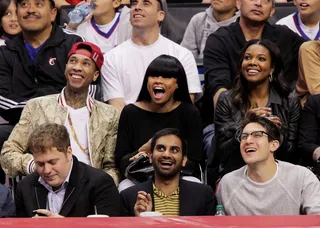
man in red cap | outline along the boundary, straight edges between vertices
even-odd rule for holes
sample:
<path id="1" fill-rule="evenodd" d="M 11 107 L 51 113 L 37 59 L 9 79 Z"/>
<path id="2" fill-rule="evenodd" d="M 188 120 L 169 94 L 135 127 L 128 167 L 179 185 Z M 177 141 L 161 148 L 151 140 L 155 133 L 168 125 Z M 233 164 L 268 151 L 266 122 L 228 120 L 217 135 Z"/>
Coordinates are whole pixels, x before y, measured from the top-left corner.
<path id="1" fill-rule="evenodd" d="M 27 175 L 31 173 L 35 170 L 35 164 L 33 155 L 28 152 L 28 138 L 32 131 L 38 126 L 45 123 L 57 123 L 65 126 L 70 134 L 72 153 L 79 161 L 99 169 L 102 169 L 113 177 L 115 183 L 118 184 L 118 172 L 115 167 L 114 158 L 114 153 L 117 131 L 119 115 L 115 108 L 104 103 L 94 100 L 88 93 L 90 83 L 97 81 L 104 60 L 103 55 L 99 47 L 89 42 L 77 42 L 72 48 L 68 54 L 65 72 L 67 84 L 60 94 L 50 95 L 29 100 L 26 105 L 23 111 L 19 122 L 13 130 L 8 140 L 5 142 L 0 155 L 1 164 L 6 174 L 10 177 L 15 177 L 18 175 Z"/>

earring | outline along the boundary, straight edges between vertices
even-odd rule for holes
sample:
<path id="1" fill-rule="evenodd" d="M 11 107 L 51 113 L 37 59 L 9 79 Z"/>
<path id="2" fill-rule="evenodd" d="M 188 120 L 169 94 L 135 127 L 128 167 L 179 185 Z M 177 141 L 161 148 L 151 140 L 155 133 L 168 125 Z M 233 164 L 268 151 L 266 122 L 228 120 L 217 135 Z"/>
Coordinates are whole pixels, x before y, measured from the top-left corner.
<path id="1" fill-rule="evenodd" d="M 272 72 L 269 76 L 269 81 L 272 82 L 273 81 L 273 77 Z"/>

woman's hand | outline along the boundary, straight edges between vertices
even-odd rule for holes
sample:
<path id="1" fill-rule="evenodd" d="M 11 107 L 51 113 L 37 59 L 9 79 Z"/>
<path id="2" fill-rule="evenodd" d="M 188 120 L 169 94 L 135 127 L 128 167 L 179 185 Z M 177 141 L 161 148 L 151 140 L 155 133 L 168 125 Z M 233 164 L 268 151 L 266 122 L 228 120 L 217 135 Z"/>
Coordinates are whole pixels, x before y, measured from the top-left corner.
<path id="1" fill-rule="evenodd" d="M 143 145 L 138 149 L 138 153 L 134 156 L 129 159 L 129 161 L 132 161 L 140 157 L 141 156 L 145 156 L 145 157 L 149 155 L 151 153 L 150 149 L 151 145 L 151 139 L 149 139 L 149 141 Z"/>
<path id="2" fill-rule="evenodd" d="M 130 158 L 129 161 L 133 161 L 140 157 L 141 156 L 147 157 L 148 155 L 146 152 L 142 151 L 143 152 L 139 152 L 135 155 Z"/>
<path id="3" fill-rule="evenodd" d="M 273 122 L 278 128 L 281 128 L 282 123 L 281 122 L 280 118 L 274 115 L 269 115 L 271 116 L 267 116 L 266 118 Z"/>
<path id="4" fill-rule="evenodd" d="M 258 116 L 267 116 L 272 114 L 271 109 L 272 108 L 266 107 L 257 107 L 259 108 L 255 108 L 248 111 L 251 112 L 255 113 Z"/>

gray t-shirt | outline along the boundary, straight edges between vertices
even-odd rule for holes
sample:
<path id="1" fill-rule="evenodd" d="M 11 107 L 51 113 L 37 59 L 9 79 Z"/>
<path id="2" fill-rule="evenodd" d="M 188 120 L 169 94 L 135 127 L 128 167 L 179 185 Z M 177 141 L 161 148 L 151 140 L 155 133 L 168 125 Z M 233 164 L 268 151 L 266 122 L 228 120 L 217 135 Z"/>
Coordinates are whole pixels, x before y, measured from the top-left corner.
<path id="1" fill-rule="evenodd" d="M 278 166 L 277 171 L 272 179 L 264 183 L 257 183 L 251 180 L 247 174 L 247 165 L 241 168 L 225 175 L 220 182 L 216 196 L 219 204 L 223 205 L 227 215 L 288 215 L 311 214 L 320 214 L 320 183 L 316 176 L 311 171 L 304 167 L 280 161 L 277 161 Z"/>

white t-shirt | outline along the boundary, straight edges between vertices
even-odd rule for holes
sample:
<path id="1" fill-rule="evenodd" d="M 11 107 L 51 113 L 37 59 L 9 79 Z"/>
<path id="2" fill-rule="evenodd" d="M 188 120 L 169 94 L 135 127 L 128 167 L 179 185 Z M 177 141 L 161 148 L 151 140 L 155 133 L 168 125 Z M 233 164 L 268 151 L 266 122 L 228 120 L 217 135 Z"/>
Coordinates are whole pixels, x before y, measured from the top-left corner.
<path id="1" fill-rule="evenodd" d="M 68 114 L 70 115 L 72 122 L 72 124 L 75 130 L 76 135 L 80 144 L 83 148 L 88 148 L 87 151 L 88 154 L 84 153 L 78 145 L 74 138 L 68 119 L 67 117 L 66 119 L 65 126 L 69 132 L 72 151 L 72 154 L 76 156 L 78 160 L 88 165 L 92 166 L 92 165 L 89 154 L 88 141 L 88 129 L 87 127 L 90 115 L 87 107 L 86 106 L 82 108 L 76 109 L 74 109 L 68 106 Z"/>
<path id="2" fill-rule="evenodd" d="M 279 20 L 279 21 L 275 23 L 281 25 L 286 25 L 289 29 L 303 37 L 303 36 L 299 30 L 298 27 L 300 27 L 303 32 L 310 40 L 314 40 L 316 37 L 319 31 L 320 27 L 320 23 L 316 26 L 312 28 L 307 27 L 302 23 L 299 12 L 297 15 L 297 26 L 294 20 L 294 17 L 295 13 L 292 14 Z"/>
<path id="3" fill-rule="evenodd" d="M 189 93 L 196 93 L 196 99 L 200 98 L 202 94 L 202 89 L 200 84 L 200 80 L 195 60 L 191 52 L 185 48 L 164 37 L 160 34 L 158 40 L 154 43 L 148 46 L 139 46 L 133 43 L 131 39 L 128 40 L 104 55 L 105 61 L 101 71 L 102 75 L 102 82 L 101 82 L 104 101 L 107 101 L 114 98 L 124 98 L 125 104 L 133 103 L 135 102 L 140 92 L 147 67 L 157 57 L 163 54 L 174 56 L 180 61 L 184 68 L 187 76 L 187 80 L 189 89 Z"/>
<path id="4" fill-rule="evenodd" d="M 118 27 L 120 18 L 120 14 L 118 11 L 115 15 L 114 19 L 109 23 L 104 25 L 99 25 L 95 24 L 93 20 L 88 20 L 87 22 L 80 24 L 78 28 L 77 29 L 77 33 L 85 38 L 86 41 L 91 42 L 99 46 L 103 53 L 105 53 L 109 51 L 113 48 L 119 45 L 117 36 L 118 36 Z"/>
<path id="5" fill-rule="evenodd" d="M 5 44 L 5 40 L 4 39 L 0 39 L 0 46 L 4 46 Z"/>

